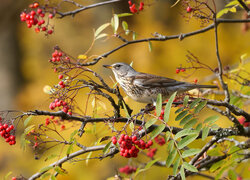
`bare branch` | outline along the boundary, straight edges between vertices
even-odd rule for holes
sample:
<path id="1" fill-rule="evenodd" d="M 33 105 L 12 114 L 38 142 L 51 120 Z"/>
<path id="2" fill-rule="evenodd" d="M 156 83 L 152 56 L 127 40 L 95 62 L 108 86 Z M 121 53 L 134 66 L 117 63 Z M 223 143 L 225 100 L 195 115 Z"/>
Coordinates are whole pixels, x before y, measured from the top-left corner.
<path id="1" fill-rule="evenodd" d="M 95 8 L 96 7 L 105 5 L 118 2 L 123 0 L 110 0 L 108 1 L 101 2 L 99 3 L 93 4 L 86 6 L 82 6 L 81 8 L 71 11 L 66 12 L 62 13 L 64 12 L 57 12 L 59 11 L 55 12 L 60 15 L 60 18 L 62 18 L 66 16 L 71 16 L 69 15 L 73 16 L 77 14 L 78 13 L 91 8 Z M 79 7 L 82 5 L 76 4 L 78 5 L 74 4 Z"/>
<path id="2" fill-rule="evenodd" d="M 67 156 L 66 156 L 59 160 L 53 163 L 46 167 L 51 167 L 60 166 L 64 163 L 76 157 L 85 153 L 90 152 L 101 150 L 107 145 L 100 145 L 98 146 L 87 147 L 83 149 L 82 149 L 71 154 Z M 44 170 L 46 171 L 39 172 L 31 176 L 28 180 L 33 180 L 40 177 L 49 170 Z"/>

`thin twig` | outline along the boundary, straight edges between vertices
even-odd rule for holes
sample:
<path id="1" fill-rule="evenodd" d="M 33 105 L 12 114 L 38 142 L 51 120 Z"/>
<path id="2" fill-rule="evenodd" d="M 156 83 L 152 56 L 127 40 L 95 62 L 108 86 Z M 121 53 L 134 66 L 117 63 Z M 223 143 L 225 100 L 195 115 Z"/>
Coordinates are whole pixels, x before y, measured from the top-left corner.
<path id="1" fill-rule="evenodd" d="M 123 0 L 110 0 L 108 1 L 102 2 L 94 4 L 88 5 L 89 6 L 84 6 L 78 9 L 71 11 L 66 12 L 62 13 L 64 12 L 57 12 L 59 11 L 55 12 L 60 15 L 60 18 L 62 18 L 66 16 L 71 16 L 69 15 L 73 16 L 77 14 L 78 13 L 91 8 L 95 8 L 96 7 L 105 5 L 118 2 Z"/>

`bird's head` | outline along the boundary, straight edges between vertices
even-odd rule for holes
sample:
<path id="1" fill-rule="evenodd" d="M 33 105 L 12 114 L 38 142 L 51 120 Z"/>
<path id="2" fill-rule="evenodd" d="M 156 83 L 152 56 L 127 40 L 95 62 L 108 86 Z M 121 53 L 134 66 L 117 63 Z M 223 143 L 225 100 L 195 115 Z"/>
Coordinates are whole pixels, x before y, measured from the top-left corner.
<path id="1" fill-rule="evenodd" d="M 130 76 L 135 75 L 136 71 L 129 65 L 125 63 L 115 63 L 111 65 L 102 65 L 106 68 L 107 68 L 111 69 L 116 77 L 119 76 L 117 77 Z"/>

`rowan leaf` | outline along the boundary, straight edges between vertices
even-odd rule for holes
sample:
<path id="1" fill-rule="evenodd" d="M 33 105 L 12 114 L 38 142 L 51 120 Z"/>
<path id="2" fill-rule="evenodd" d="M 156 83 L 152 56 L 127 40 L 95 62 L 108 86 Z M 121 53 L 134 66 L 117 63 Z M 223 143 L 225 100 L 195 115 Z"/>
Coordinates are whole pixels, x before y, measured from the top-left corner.
<path id="1" fill-rule="evenodd" d="M 176 156 L 177 152 L 177 149 L 174 149 L 169 155 L 166 161 L 166 167 L 170 167 L 170 165 L 171 165 L 173 161 Z"/>
<path id="2" fill-rule="evenodd" d="M 170 98 L 169 98 L 166 107 L 165 105 L 164 116 L 164 121 L 167 122 L 168 122 L 170 115 L 171 107 L 177 93 L 178 92 L 176 92 L 172 94 Z"/>
<path id="3" fill-rule="evenodd" d="M 201 100 L 202 99 L 198 98 L 194 100 L 189 106 L 190 109 L 193 109 Z"/>
<path id="4" fill-rule="evenodd" d="M 160 125 L 151 132 L 151 139 L 153 139 L 158 135 L 163 132 L 164 128 L 165 130 L 165 126 L 166 125 L 162 124 Z"/>
<path id="5" fill-rule="evenodd" d="M 198 113 L 204 108 L 207 103 L 207 101 L 203 101 L 199 103 L 194 110 L 194 113 Z"/>
<path id="6" fill-rule="evenodd" d="M 198 136 L 198 134 L 192 134 L 190 135 L 189 135 L 179 141 L 177 147 L 178 145 L 178 149 L 182 149 L 183 148 L 194 141 Z"/>
<path id="7" fill-rule="evenodd" d="M 184 110 L 186 111 L 183 111 L 176 116 L 175 121 L 177 121 L 181 120 L 184 116 L 188 114 L 188 110 Z"/>
<path id="8" fill-rule="evenodd" d="M 183 162 L 183 164 L 184 168 L 192 172 L 198 172 L 197 168 L 190 164 L 186 162 Z"/>
<path id="9" fill-rule="evenodd" d="M 156 104 L 156 114 L 158 118 L 161 114 L 162 108 L 162 95 L 160 94 L 157 95 Z"/>
<path id="10" fill-rule="evenodd" d="M 189 150 L 185 150 L 182 154 L 182 158 L 186 158 L 187 157 L 192 156 L 200 152 L 202 150 L 198 149 L 187 149 Z"/>

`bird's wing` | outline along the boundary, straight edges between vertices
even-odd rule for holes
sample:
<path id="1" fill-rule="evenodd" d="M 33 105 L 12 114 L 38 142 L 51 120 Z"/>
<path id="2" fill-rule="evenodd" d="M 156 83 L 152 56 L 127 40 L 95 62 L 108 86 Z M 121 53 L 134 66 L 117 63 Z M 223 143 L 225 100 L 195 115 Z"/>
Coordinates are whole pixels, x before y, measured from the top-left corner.
<path id="1" fill-rule="evenodd" d="M 138 73 L 138 74 L 134 76 L 133 81 L 132 83 L 137 86 L 146 88 L 157 87 L 165 87 L 174 86 L 182 84 L 185 84 L 185 82 L 176 81 L 176 80 L 168 78 L 155 75 L 143 73 Z"/>

